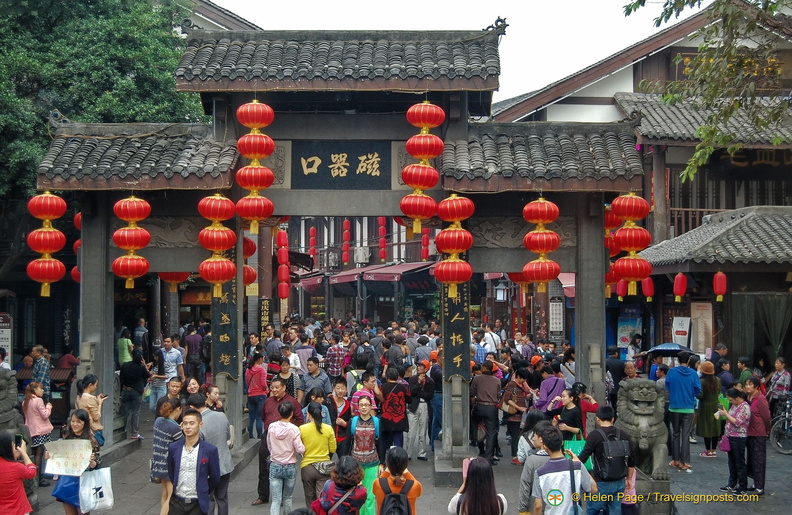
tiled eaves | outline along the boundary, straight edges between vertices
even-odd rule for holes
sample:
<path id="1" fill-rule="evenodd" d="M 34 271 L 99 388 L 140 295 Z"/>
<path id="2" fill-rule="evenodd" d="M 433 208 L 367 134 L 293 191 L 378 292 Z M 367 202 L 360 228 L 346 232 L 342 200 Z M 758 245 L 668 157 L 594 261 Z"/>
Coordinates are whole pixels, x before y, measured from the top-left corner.
<path id="1" fill-rule="evenodd" d="M 417 89 L 446 90 L 497 90 L 500 71 L 498 41 L 501 30 L 484 31 L 413 32 L 401 31 L 243 31 L 236 32 L 196 31 L 190 35 L 186 50 L 176 71 L 177 89 L 182 91 L 255 90 L 261 91 L 284 90 L 301 91 L 346 89 L 367 90 L 412 90 Z"/>
<path id="2" fill-rule="evenodd" d="M 184 189 L 228 187 L 231 183 L 230 174 L 238 157 L 235 146 L 214 140 L 210 126 L 195 124 L 144 124 L 66 124 L 59 129 L 38 170 L 38 187 L 65 190 L 157 189 Z"/>

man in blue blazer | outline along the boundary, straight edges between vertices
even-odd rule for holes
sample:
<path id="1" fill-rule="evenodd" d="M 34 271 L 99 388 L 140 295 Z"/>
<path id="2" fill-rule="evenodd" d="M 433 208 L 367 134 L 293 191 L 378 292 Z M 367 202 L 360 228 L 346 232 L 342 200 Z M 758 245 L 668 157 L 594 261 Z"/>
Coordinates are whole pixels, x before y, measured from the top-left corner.
<path id="1" fill-rule="evenodd" d="M 169 515 L 207 515 L 211 501 L 208 493 L 216 487 L 220 479 L 219 453 L 217 447 L 205 441 L 200 441 L 200 431 L 203 424 L 201 415 L 196 409 L 188 409 L 183 416 L 181 427 L 185 438 L 169 445 L 167 462 L 169 477 L 173 485 L 173 491 L 169 504 Z"/>

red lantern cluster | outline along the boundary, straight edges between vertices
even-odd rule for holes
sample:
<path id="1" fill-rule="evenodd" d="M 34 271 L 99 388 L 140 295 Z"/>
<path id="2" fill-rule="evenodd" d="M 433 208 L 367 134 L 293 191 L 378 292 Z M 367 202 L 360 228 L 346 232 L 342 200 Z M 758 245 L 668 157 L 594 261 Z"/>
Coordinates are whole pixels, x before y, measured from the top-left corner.
<path id="1" fill-rule="evenodd" d="M 429 256 L 430 232 L 430 228 L 422 228 L 421 249 L 421 260 L 424 261 L 428 260 Z"/>
<path id="2" fill-rule="evenodd" d="M 723 272 L 719 271 L 714 274 L 713 281 L 713 291 L 716 295 L 716 302 L 722 302 L 723 298 L 727 291 L 727 277 Z"/>
<path id="3" fill-rule="evenodd" d="M 165 282 L 169 285 L 169 292 L 173 293 L 177 292 L 178 285 L 188 280 L 191 274 L 190 272 L 159 272 L 158 275 L 161 280 Z"/>
<path id="4" fill-rule="evenodd" d="M 343 230 L 342 235 L 342 261 L 344 265 L 348 264 L 350 257 L 351 224 L 350 219 L 344 219 L 342 225 Z"/>
<path id="5" fill-rule="evenodd" d="M 537 283 L 537 292 L 543 293 L 547 291 L 546 284 L 557 278 L 560 272 L 560 265 L 554 261 L 547 258 L 547 254 L 557 250 L 560 245 L 560 236 L 555 232 L 545 228 L 545 224 L 553 222 L 557 219 L 560 213 L 556 204 L 541 197 L 536 200 L 526 204 L 523 209 L 523 217 L 527 222 L 536 224 L 536 228 L 525 235 L 523 242 L 526 249 L 538 255 L 538 258 L 526 264 L 523 269 L 523 274 L 526 281 Z"/>
<path id="6" fill-rule="evenodd" d="M 75 282 L 80 283 L 81 279 L 81 275 L 78 264 L 72 268 L 70 273 L 71 277 Z M 82 216 L 81 211 L 75 214 L 73 219 L 73 223 L 76 229 L 81 232 L 82 226 Z M 78 238 L 73 245 L 73 251 L 75 255 L 79 255 L 79 250 L 82 245 L 81 238 Z"/>
<path id="7" fill-rule="evenodd" d="M 41 283 L 40 296 L 45 297 L 50 297 L 50 284 L 62 279 L 66 271 L 64 264 L 59 260 L 52 258 L 51 254 L 61 250 L 66 242 L 66 237 L 62 232 L 52 227 L 52 220 L 59 218 L 66 213 L 66 202 L 61 198 L 46 191 L 44 193 L 33 197 L 28 203 L 28 210 L 33 217 L 42 220 L 42 227 L 31 231 L 27 237 L 28 246 L 35 252 L 42 254 L 42 256 L 30 262 L 27 267 L 27 275 L 35 281 Z"/>
<path id="8" fill-rule="evenodd" d="M 643 258 L 637 255 L 637 252 L 647 247 L 651 242 L 651 236 L 647 230 L 636 225 L 634 221 L 642 219 L 648 215 L 650 207 L 648 201 L 631 192 L 625 195 L 621 195 L 612 201 L 611 208 L 614 215 L 625 221 L 625 225 L 617 231 L 614 238 L 620 249 L 627 251 L 628 255 L 619 259 L 614 263 L 613 268 L 620 278 L 627 282 L 627 295 L 637 295 L 637 284 L 650 276 L 652 271 L 652 265 Z"/>
<path id="9" fill-rule="evenodd" d="M 381 262 L 385 262 L 387 259 L 387 241 L 386 237 L 387 233 L 387 226 L 386 228 L 387 221 L 387 217 L 379 216 L 378 219 L 378 237 L 379 257 Z"/>
<path id="10" fill-rule="evenodd" d="M 198 206 L 199 214 L 213 223 L 200 231 L 198 237 L 199 242 L 203 247 L 212 252 L 211 257 L 203 261 L 199 266 L 199 274 L 204 280 L 213 285 L 213 297 L 218 298 L 222 296 L 222 285 L 226 282 L 233 280 L 236 275 L 236 265 L 223 254 L 226 250 L 233 248 L 236 243 L 236 233 L 220 223 L 233 217 L 235 213 L 235 205 L 231 200 L 218 193 L 200 200 Z"/>
<path id="11" fill-rule="evenodd" d="M 309 227 L 309 247 L 308 254 L 312 257 L 315 263 L 317 252 L 317 231 L 316 227 Z"/>
<path id="12" fill-rule="evenodd" d="M 280 230 L 277 234 L 276 238 L 277 250 L 277 259 L 279 264 L 277 272 L 278 286 L 277 290 L 279 299 L 288 299 L 290 291 L 291 280 L 290 271 L 290 267 L 288 247 L 288 236 L 286 231 Z"/>
<path id="13" fill-rule="evenodd" d="M 421 128 L 420 133 L 409 138 L 406 144 L 406 149 L 409 154 L 419 160 L 419 164 L 410 164 L 403 168 L 401 175 L 403 183 L 414 189 L 413 193 L 407 195 L 400 202 L 401 211 L 409 218 L 413 220 L 413 234 L 421 232 L 421 221 L 431 218 L 437 212 L 438 206 L 434 199 L 422 192 L 433 187 L 439 182 L 439 172 L 429 164 L 429 161 L 441 155 L 444 149 L 444 144 L 441 138 L 429 133 L 429 129 L 441 126 L 445 119 L 445 112 L 438 106 L 425 101 L 409 108 L 406 115 L 408 121 L 411 125 Z"/>
<path id="14" fill-rule="evenodd" d="M 440 219 L 452 224 L 439 232 L 435 238 L 435 245 L 438 251 L 449 256 L 436 265 L 434 275 L 439 282 L 449 285 L 449 297 L 456 298 L 458 294 L 457 285 L 471 280 L 473 272 L 472 265 L 458 256 L 470 249 L 473 243 L 473 237 L 470 232 L 462 228 L 461 222 L 473 215 L 475 208 L 473 201 L 465 197 L 460 197 L 455 194 L 451 195 L 439 203 L 437 213 Z"/>
<path id="15" fill-rule="evenodd" d="M 267 198 L 259 195 L 259 191 L 266 189 L 274 183 L 274 174 L 271 169 L 260 165 L 259 160 L 270 156 L 275 148 L 275 142 L 268 136 L 261 133 L 260 129 L 270 125 L 274 119 L 274 112 L 271 107 L 254 99 L 252 102 L 244 104 L 237 109 L 236 116 L 240 124 L 251 129 L 251 132 L 243 136 L 237 141 L 237 148 L 241 155 L 250 159 L 252 163 L 239 169 L 236 174 L 236 182 L 242 188 L 251 191 L 248 195 L 240 199 L 236 205 L 236 210 L 240 217 L 250 221 L 250 234 L 258 234 L 259 221 L 264 220 L 272 216 L 274 209 L 273 203 Z"/>
<path id="16" fill-rule="evenodd" d="M 147 230 L 137 225 L 138 222 L 148 217 L 151 212 L 151 205 L 145 200 L 133 196 L 117 201 L 113 208 L 116 217 L 127 222 L 127 226 L 120 228 L 113 233 L 112 238 L 115 245 L 128 253 L 115 259 L 112 264 L 113 273 L 119 277 L 126 279 L 125 288 L 129 289 L 134 288 L 134 280 L 147 274 L 149 270 L 149 263 L 145 257 L 137 255 L 135 251 L 145 248 L 150 242 L 151 237 Z"/>
<path id="17" fill-rule="evenodd" d="M 257 246 L 255 241 L 247 237 L 243 237 L 243 259 L 245 263 L 243 266 L 243 285 L 247 286 L 255 282 L 257 278 L 257 273 L 254 267 L 247 264 L 247 260 L 255 254 L 257 250 Z"/>

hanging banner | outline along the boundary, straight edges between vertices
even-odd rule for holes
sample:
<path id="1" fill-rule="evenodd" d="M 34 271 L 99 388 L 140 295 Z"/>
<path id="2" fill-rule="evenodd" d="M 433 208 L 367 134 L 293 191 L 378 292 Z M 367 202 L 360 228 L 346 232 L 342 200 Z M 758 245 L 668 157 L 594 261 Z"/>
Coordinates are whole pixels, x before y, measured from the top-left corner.
<path id="1" fill-rule="evenodd" d="M 689 346 L 690 326 L 690 317 L 674 317 L 672 321 L 672 326 L 673 342 L 683 346 Z"/>
<path id="2" fill-rule="evenodd" d="M 617 334 L 617 345 L 622 349 L 627 349 L 632 338 L 636 334 L 642 334 L 642 322 L 641 318 L 627 317 L 618 317 Z"/>
<path id="3" fill-rule="evenodd" d="M 236 381 L 239 377 L 239 363 L 241 351 L 237 339 L 237 282 L 236 278 L 222 284 L 222 296 L 212 298 L 212 312 L 211 321 L 213 340 L 211 346 L 211 364 L 212 372 L 215 377 L 221 374 L 227 375 L 231 379 Z M 225 252 L 225 256 L 236 263 L 236 247 Z"/>
<path id="4" fill-rule="evenodd" d="M 471 334 L 469 297 L 470 293 L 470 281 L 457 285 L 457 298 L 449 298 L 448 293 L 449 285 L 443 284 L 440 292 L 442 333 L 444 340 L 443 365 L 443 382 L 449 382 L 453 376 L 461 376 L 465 381 L 469 381 L 471 377 L 470 362 L 470 354 Z"/>
<path id="5" fill-rule="evenodd" d="M 713 342 L 713 308 L 711 303 L 705 302 L 691 302 L 691 349 L 698 354 L 705 354 L 707 349 L 710 348 Z"/>

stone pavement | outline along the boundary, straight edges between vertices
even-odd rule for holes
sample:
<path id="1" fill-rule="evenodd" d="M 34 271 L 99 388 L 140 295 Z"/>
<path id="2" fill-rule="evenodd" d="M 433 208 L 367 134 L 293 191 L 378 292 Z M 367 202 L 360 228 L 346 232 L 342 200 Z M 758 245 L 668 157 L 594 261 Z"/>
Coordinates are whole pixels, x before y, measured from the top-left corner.
<path id="1" fill-rule="evenodd" d="M 112 463 L 113 485 L 116 505 L 112 512 L 126 515 L 159 514 L 160 486 L 148 480 L 153 416 L 146 408 L 141 414 L 141 432 L 146 438 L 136 450 Z M 789 478 L 792 473 L 792 456 L 783 456 L 768 448 L 768 478 L 766 495 L 758 500 L 745 502 L 713 502 L 708 504 L 688 502 L 676 502 L 678 513 L 699 515 L 735 513 L 749 511 L 756 514 L 771 514 L 788 513 L 792 498 Z M 698 453 L 703 450 L 703 443 L 691 445 L 693 474 L 672 472 L 672 494 L 721 494 L 717 489 L 727 483 L 728 472 L 726 457 L 722 452 L 716 459 L 699 458 Z M 248 466 L 238 466 L 229 488 L 231 515 L 269 514 L 269 504 L 254 507 L 249 504 L 256 498 L 258 461 L 253 442 L 249 442 L 235 453 L 235 461 L 242 461 L 244 450 L 254 457 Z M 437 515 L 447 512 L 447 504 L 458 488 L 436 488 L 431 484 L 432 463 L 412 460 L 409 468 L 422 483 L 424 492 L 416 504 L 420 513 Z M 521 467 L 512 465 L 507 455 L 495 469 L 497 489 L 506 496 L 509 504 L 508 514 L 517 514 L 518 487 Z M 51 497 L 52 487 L 39 489 L 39 515 L 59 515 L 64 512 L 61 504 Z M 305 506 L 302 486 L 298 476 L 293 496 L 295 509 Z M 501 448 L 508 454 L 509 449 L 504 432 L 500 432 Z M 476 449 L 470 448 L 472 456 Z M 127 442 L 134 445 L 138 442 Z"/>

